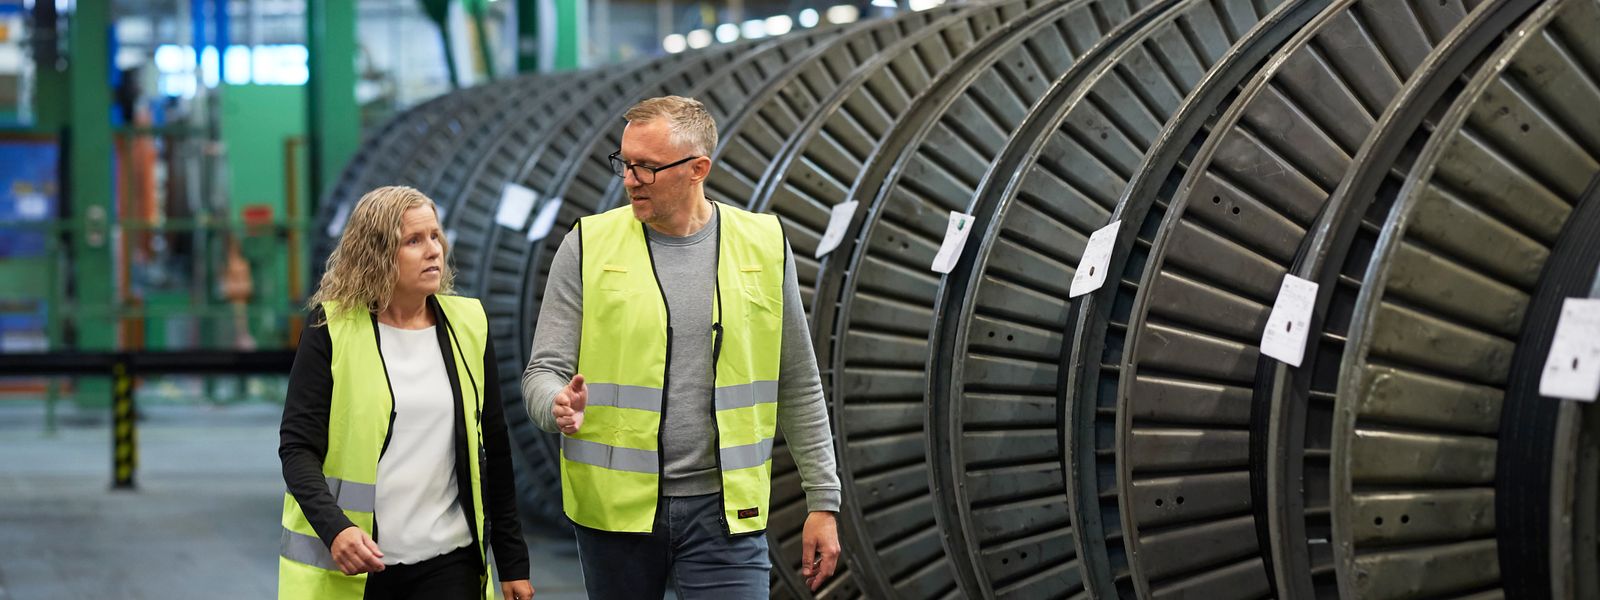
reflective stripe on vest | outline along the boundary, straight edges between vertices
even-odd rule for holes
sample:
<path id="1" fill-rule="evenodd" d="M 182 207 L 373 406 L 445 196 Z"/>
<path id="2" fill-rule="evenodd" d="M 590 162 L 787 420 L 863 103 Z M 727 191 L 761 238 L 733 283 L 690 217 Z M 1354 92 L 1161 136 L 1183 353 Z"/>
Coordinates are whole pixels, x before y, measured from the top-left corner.
<path id="1" fill-rule="evenodd" d="M 579 525 L 607 531 L 651 532 L 660 491 L 659 434 L 666 410 L 665 387 L 672 337 L 715 334 L 672 330 L 643 225 L 633 217 L 631 207 L 624 207 L 580 220 L 583 302 L 578 369 L 590 390 L 583 429 L 562 441 L 563 506 L 569 518 Z M 725 525 L 732 534 L 759 532 L 766 528 L 782 334 L 785 243 L 778 219 L 719 204 L 717 281 L 712 314 L 722 327 L 720 351 L 716 354 L 711 418 L 717 437 L 717 458 L 722 477 Z"/>
<path id="2" fill-rule="evenodd" d="M 327 487 L 348 519 L 369 535 L 374 535 L 377 468 L 394 403 L 371 314 L 363 310 L 340 310 L 336 302 L 323 303 L 331 342 L 330 367 L 333 382 L 329 410 L 329 423 L 343 423 L 343 427 L 329 427 L 327 451 L 322 464 Z M 364 593 L 366 575 L 344 576 L 291 494 L 285 493 L 280 548 L 279 599 L 360 599 Z M 480 303 L 476 299 L 435 295 L 447 323 L 437 324 L 447 329 L 456 373 L 461 387 L 463 414 L 469 424 L 477 424 L 483 398 L 483 370 L 469 365 L 481 365 L 487 345 L 488 323 Z M 465 427 L 476 532 L 480 559 L 483 555 L 484 525 L 480 465 L 481 433 L 476 426 Z M 490 598 L 486 571 L 479 576 L 486 598 Z"/>
<path id="3" fill-rule="evenodd" d="M 660 413 L 663 393 L 657 388 L 600 383 L 585 383 L 588 394 L 587 407 L 601 406 L 642 410 Z"/>
<path id="4" fill-rule="evenodd" d="M 722 469 L 728 471 L 762 466 L 771 459 L 773 443 L 773 438 L 765 438 L 759 442 L 747 445 L 721 448 L 719 451 Z"/>
<path id="5" fill-rule="evenodd" d="M 334 563 L 329 550 L 317 536 L 302 534 L 285 528 L 282 532 L 282 536 L 280 544 L 280 555 L 289 560 L 332 571 L 339 571 L 339 567 Z"/>
<path id="6" fill-rule="evenodd" d="M 566 460 L 613 470 L 655 474 L 659 472 L 660 458 L 658 451 L 617 447 L 567 436 L 563 436 L 561 446 L 563 456 Z"/>
<path id="7" fill-rule="evenodd" d="M 317 536 L 297 532 L 285 526 L 282 531 L 280 554 L 284 558 L 324 569 L 337 571 L 338 567 L 333 561 L 329 550 Z M 325 481 L 338 506 L 348 513 L 370 513 L 374 511 L 376 491 L 375 485 L 347 481 L 333 477 L 326 477 Z"/>
<path id="8" fill-rule="evenodd" d="M 777 403 L 778 381 L 755 381 L 750 383 L 716 388 L 714 400 L 715 404 L 715 410 L 720 411 L 751 407 L 764 403 Z"/>
<path id="9" fill-rule="evenodd" d="M 338 505 L 344 510 L 364 512 L 373 512 L 375 504 L 376 488 L 375 484 L 369 484 L 346 481 L 331 476 L 325 478 L 328 486 Z"/>

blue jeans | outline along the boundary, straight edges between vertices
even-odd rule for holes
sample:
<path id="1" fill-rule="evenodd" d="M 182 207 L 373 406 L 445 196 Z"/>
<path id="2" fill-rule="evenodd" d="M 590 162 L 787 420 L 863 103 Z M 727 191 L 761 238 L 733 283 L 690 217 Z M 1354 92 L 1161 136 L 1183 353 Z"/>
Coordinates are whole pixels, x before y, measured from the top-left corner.
<path id="1" fill-rule="evenodd" d="M 720 494 L 689 497 L 663 497 L 658 507 L 653 534 L 612 533 L 574 525 L 587 593 L 592 600 L 630 600 L 664 597 L 669 575 L 679 599 L 764 599 L 769 597 L 771 565 L 765 533 L 728 537 L 719 520 L 722 511 Z"/>

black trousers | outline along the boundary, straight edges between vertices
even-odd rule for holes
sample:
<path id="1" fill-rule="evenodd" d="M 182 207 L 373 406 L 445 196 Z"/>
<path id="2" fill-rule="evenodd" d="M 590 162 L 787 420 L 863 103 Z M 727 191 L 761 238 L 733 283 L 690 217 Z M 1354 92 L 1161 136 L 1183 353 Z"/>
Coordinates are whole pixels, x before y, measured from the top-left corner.
<path id="1" fill-rule="evenodd" d="M 474 546 L 470 545 L 418 563 L 387 566 L 384 571 L 368 575 L 364 598 L 368 600 L 405 600 L 409 599 L 474 600 L 482 597 L 478 579 L 483 566 L 475 551 Z"/>

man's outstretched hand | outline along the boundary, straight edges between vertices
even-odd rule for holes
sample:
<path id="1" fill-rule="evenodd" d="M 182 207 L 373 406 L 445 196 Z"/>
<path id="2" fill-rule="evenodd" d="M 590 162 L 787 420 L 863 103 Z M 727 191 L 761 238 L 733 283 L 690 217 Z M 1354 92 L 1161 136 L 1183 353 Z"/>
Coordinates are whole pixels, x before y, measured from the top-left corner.
<path id="1" fill-rule="evenodd" d="M 567 435 L 577 434 L 583 423 L 587 399 L 587 391 L 582 374 L 577 374 L 555 397 L 552 412 L 560 432 Z"/>

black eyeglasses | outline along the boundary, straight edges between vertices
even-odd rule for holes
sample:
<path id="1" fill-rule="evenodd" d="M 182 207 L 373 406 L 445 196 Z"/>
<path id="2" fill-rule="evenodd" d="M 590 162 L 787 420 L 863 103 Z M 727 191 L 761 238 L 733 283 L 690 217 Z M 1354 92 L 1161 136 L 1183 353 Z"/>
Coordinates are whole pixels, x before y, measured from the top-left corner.
<path id="1" fill-rule="evenodd" d="M 686 163 L 701 157 L 697 156 L 690 156 L 669 164 L 658 167 L 652 167 L 623 161 L 620 157 L 620 151 L 612 153 L 608 157 L 609 165 L 614 175 L 620 178 L 625 178 L 627 170 L 632 170 L 635 177 L 641 184 L 648 185 L 655 183 L 657 173 Z"/>

